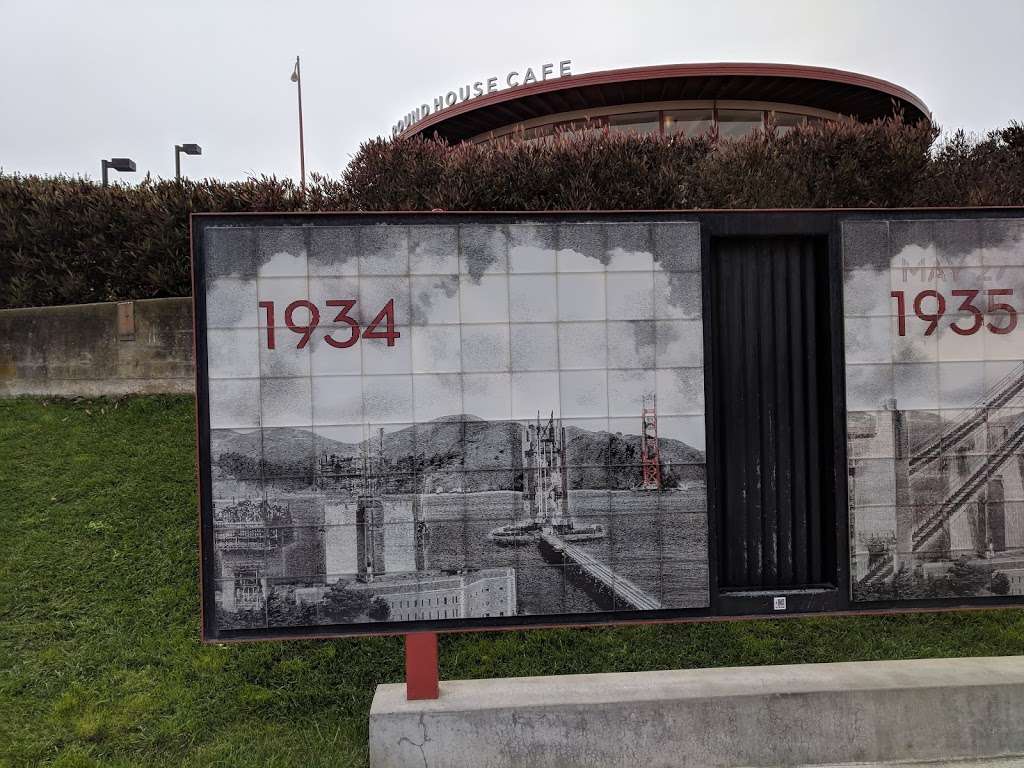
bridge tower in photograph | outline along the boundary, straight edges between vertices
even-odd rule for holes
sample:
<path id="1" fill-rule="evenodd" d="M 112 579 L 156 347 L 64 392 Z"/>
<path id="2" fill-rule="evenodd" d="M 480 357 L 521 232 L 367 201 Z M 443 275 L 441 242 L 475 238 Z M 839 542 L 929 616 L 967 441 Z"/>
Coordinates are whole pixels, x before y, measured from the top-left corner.
<path id="1" fill-rule="evenodd" d="M 642 488 L 646 490 L 660 490 L 662 485 L 660 465 L 660 453 L 657 426 L 656 399 L 654 395 L 643 396 L 642 412 L 641 452 L 643 479 Z"/>
<path id="2" fill-rule="evenodd" d="M 528 504 L 528 510 L 537 525 L 553 525 L 557 527 L 572 526 L 568 505 L 568 476 L 566 464 L 566 434 L 560 420 L 556 420 L 552 412 L 547 422 L 542 422 L 539 412 L 535 424 L 527 423 L 522 444 L 522 464 L 525 468 L 523 483 L 524 496 Z"/>

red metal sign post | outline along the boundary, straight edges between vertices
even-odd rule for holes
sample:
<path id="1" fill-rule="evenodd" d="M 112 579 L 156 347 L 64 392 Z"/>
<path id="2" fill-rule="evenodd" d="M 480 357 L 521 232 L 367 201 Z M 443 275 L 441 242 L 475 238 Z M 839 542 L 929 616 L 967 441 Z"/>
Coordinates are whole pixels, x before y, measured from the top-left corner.
<path id="1" fill-rule="evenodd" d="M 407 700 L 439 699 L 438 640 L 437 633 L 428 632 L 405 634 L 405 659 L 407 694 Z"/>

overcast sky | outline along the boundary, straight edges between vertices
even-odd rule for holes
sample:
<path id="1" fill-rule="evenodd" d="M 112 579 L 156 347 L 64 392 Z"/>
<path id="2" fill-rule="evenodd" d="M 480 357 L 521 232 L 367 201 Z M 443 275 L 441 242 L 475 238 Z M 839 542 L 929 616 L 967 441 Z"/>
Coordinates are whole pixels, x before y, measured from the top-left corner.
<path id="1" fill-rule="evenodd" d="M 296 93 L 289 79 L 296 53 L 302 57 L 307 169 L 337 175 L 365 138 L 389 134 L 393 123 L 413 107 L 466 83 L 555 61 L 572 58 L 574 73 L 653 64 L 718 61 L 766 61 L 838 67 L 890 80 L 921 96 L 943 127 L 982 131 L 1024 118 L 1024 65 L 1020 64 L 1024 8 L 1022 0 L 954 1 L 777 0 L 773 2 L 596 0 L 532 2 L 262 2 L 258 0 L 50 2 L 43 0 L 1 0 L 0 167 L 4 172 L 98 174 L 100 157 L 128 156 L 138 161 L 138 175 L 173 176 L 173 144 L 187 142 L 202 144 L 204 156 L 182 158 L 186 175 L 237 179 L 252 175 L 298 176 Z"/>

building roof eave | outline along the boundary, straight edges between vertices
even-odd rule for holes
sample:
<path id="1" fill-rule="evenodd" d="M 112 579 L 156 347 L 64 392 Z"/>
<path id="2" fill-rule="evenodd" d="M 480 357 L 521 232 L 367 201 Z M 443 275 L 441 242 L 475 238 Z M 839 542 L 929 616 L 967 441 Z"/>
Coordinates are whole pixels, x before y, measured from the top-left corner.
<path id="1" fill-rule="evenodd" d="M 435 133 L 451 141 L 463 140 L 471 137 L 469 124 L 489 126 L 484 130 L 492 130 L 517 122 L 509 116 L 523 112 L 521 119 L 527 119 L 526 111 L 536 114 L 537 105 L 549 101 L 550 114 L 557 115 L 561 111 L 557 104 L 582 98 L 586 106 L 606 106 L 610 95 L 612 103 L 650 101 L 644 97 L 652 92 L 659 96 L 672 84 L 681 85 L 688 81 L 700 87 L 706 98 L 736 98 L 728 92 L 737 88 L 756 101 L 779 101 L 770 97 L 772 88 L 788 88 L 794 94 L 793 103 L 826 108 L 839 113 L 849 113 L 840 107 L 847 101 L 858 109 L 856 116 L 866 119 L 890 114 L 894 105 L 902 109 L 910 121 L 932 118 L 924 102 L 910 91 L 885 80 L 842 70 L 804 65 L 726 62 L 701 64 L 678 64 L 628 68 L 573 75 L 506 89 L 462 102 L 432 114 L 401 132 L 400 137 Z M 639 88 L 635 100 L 627 94 L 629 84 L 656 85 L 652 81 L 661 81 L 661 87 Z M 824 97 L 821 85 L 840 86 L 829 98 Z"/>

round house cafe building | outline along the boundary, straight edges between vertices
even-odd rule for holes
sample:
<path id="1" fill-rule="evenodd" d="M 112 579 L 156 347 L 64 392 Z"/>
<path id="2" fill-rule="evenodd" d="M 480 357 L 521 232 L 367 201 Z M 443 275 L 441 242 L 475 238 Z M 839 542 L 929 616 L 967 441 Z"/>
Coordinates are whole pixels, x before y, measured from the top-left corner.
<path id="1" fill-rule="evenodd" d="M 758 129 L 769 119 L 781 133 L 802 122 L 848 118 L 867 121 L 900 113 L 909 124 L 931 117 L 925 102 L 903 87 L 875 77 L 834 69 L 802 65 L 751 63 L 690 63 L 619 69 L 572 75 L 570 59 L 511 72 L 454 88 L 411 111 L 393 126 L 391 135 L 404 138 L 416 135 L 479 143 L 507 137 L 539 142 L 561 130 L 692 136 L 715 130 L 720 137 L 738 138 Z"/>

